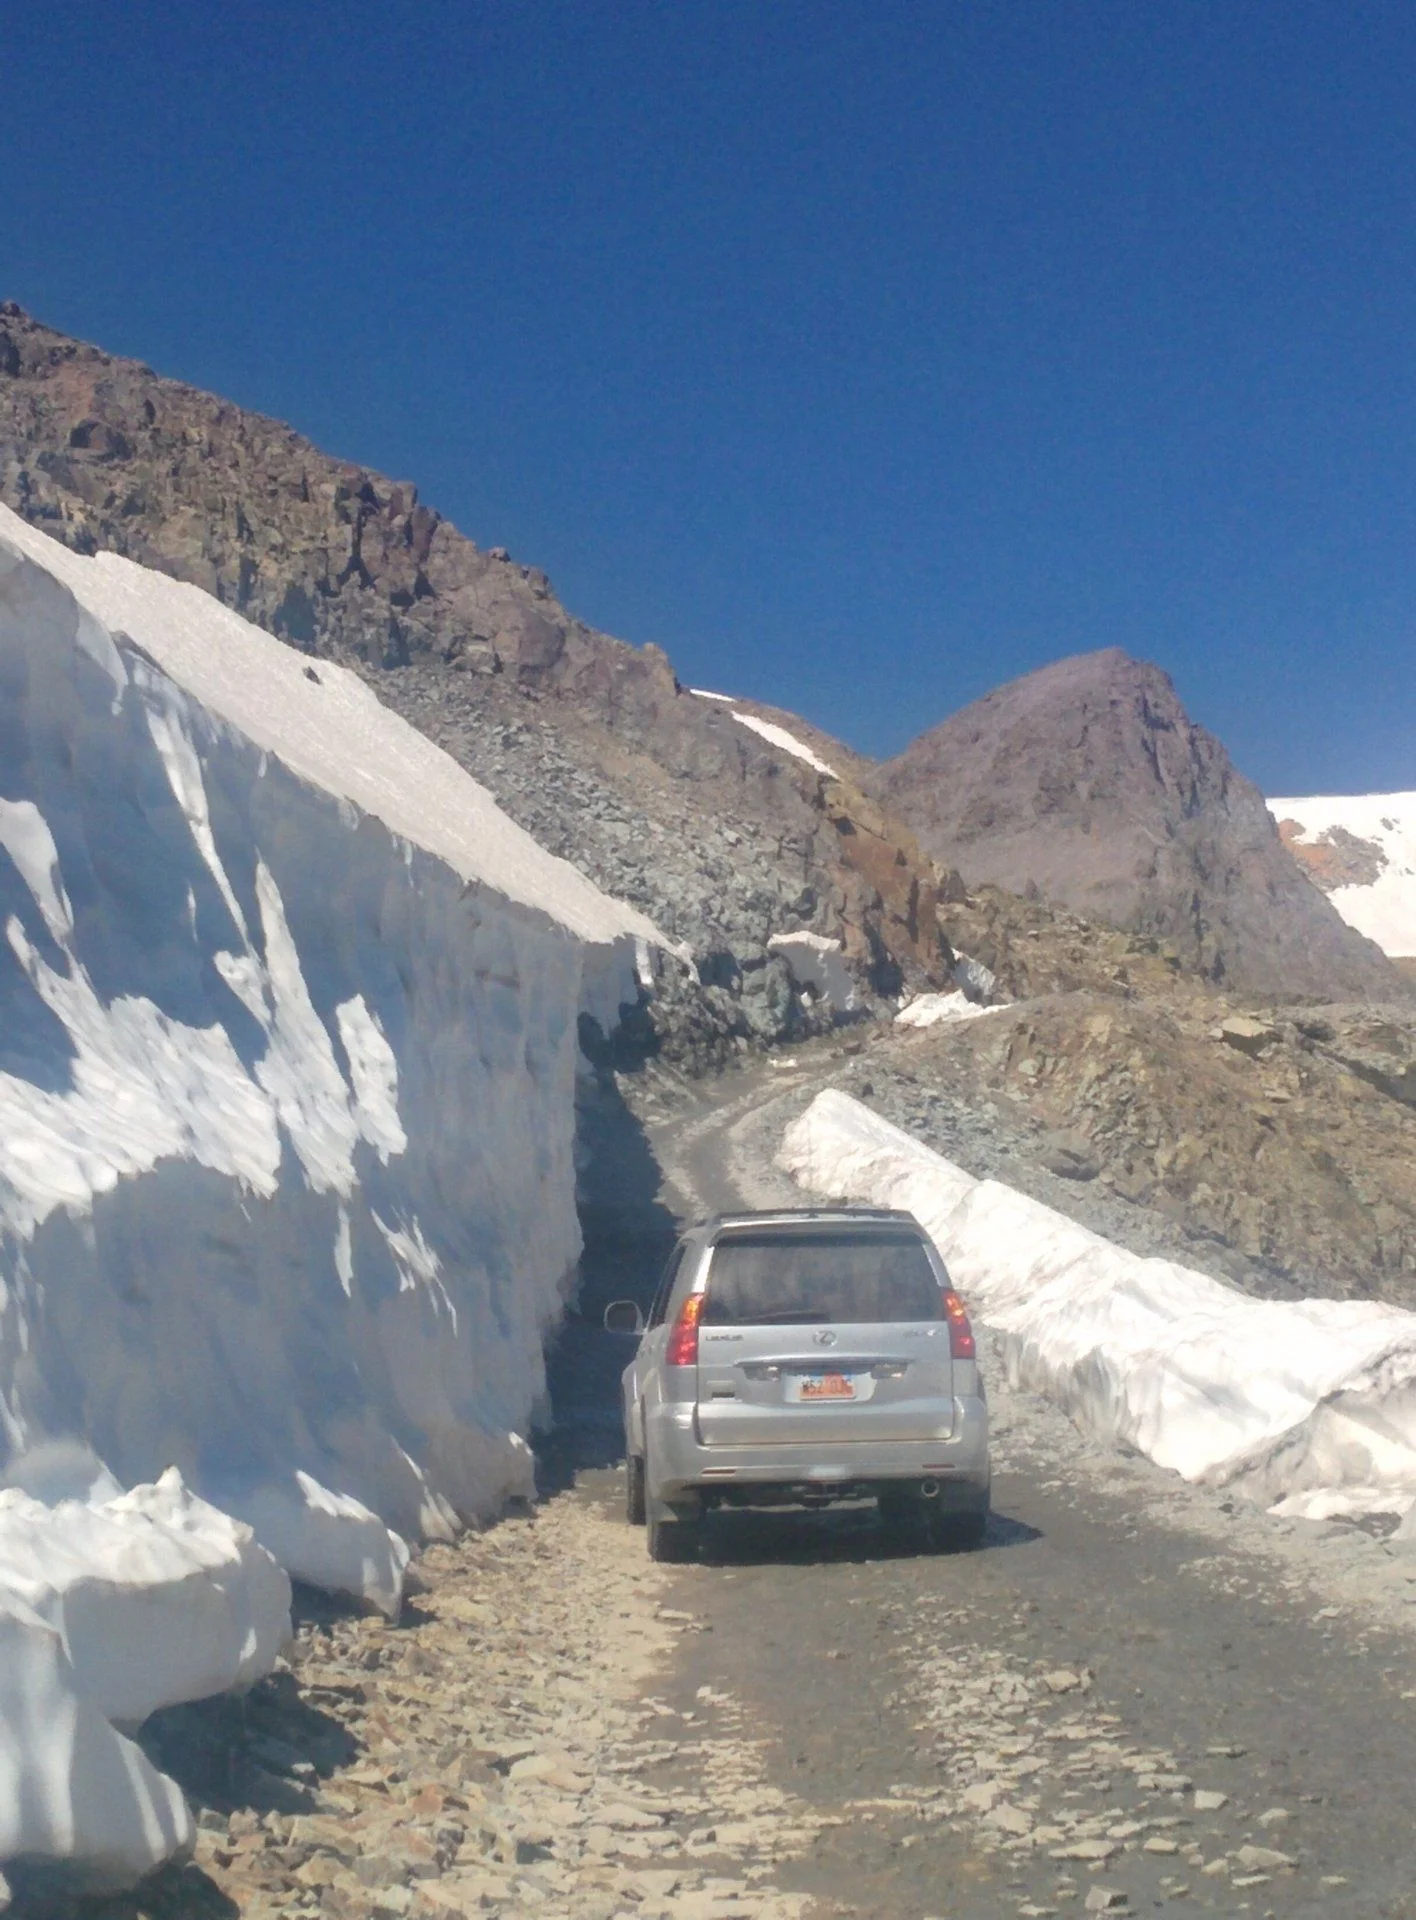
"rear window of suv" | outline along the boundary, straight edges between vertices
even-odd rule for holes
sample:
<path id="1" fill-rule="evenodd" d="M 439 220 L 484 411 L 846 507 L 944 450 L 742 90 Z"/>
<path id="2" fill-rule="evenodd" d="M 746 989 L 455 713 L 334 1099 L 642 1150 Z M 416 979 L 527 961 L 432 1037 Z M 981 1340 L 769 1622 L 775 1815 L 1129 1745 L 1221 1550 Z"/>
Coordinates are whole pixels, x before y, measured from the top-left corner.
<path id="1" fill-rule="evenodd" d="M 712 1251 L 701 1325 L 838 1324 L 939 1320 L 942 1309 L 938 1282 L 919 1238 L 906 1232 L 868 1234 L 823 1230 L 812 1232 L 737 1233 L 718 1242 Z"/>

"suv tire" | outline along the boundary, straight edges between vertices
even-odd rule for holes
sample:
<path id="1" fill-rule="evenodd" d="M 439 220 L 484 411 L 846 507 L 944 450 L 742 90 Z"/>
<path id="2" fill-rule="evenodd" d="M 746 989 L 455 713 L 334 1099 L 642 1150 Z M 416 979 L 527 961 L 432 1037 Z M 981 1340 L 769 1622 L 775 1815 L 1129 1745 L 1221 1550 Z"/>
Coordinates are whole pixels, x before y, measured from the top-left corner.
<path id="1" fill-rule="evenodd" d="M 971 1551 L 983 1546 L 989 1510 L 985 1509 L 962 1512 L 929 1512 L 926 1519 L 928 1546 L 937 1551 Z"/>
<path id="2" fill-rule="evenodd" d="M 912 1488 L 883 1490 L 877 1499 L 882 1524 L 893 1534 L 909 1534 L 917 1528 L 923 1519 L 924 1503 Z"/>
<path id="3" fill-rule="evenodd" d="M 643 1457 L 630 1453 L 626 1461 L 626 1519 L 631 1526 L 643 1526 L 646 1520 L 645 1469 Z"/>
<path id="4" fill-rule="evenodd" d="M 696 1521 L 652 1520 L 648 1521 L 647 1538 L 649 1557 L 656 1562 L 681 1563 L 692 1561 L 697 1557 L 700 1535 L 699 1525 Z"/>

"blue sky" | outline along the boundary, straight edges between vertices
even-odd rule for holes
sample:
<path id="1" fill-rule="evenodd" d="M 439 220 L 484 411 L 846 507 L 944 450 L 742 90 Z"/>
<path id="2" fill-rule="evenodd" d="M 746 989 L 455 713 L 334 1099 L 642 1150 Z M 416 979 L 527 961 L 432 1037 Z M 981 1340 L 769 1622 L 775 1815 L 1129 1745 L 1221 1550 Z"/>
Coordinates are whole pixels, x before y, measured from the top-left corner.
<path id="1" fill-rule="evenodd" d="M 0 73 L 0 290 L 52 324 L 289 420 L 329 449 L 407 478 L 472 537 L 544 566 L 572 610 L 629 640 L 664 644 L 685 680 L 792 706 L 869 753 L 885 754 L 990 686 L 1066 653 L 1114 643 L 1169 669 L 1191 709 L 1271 793 L 1416 787 L 1416 17 L 1409 5 L 1206 4 L 684 0 L 216 8 L 79 0 L 67 10 L 8 8 Z"/>

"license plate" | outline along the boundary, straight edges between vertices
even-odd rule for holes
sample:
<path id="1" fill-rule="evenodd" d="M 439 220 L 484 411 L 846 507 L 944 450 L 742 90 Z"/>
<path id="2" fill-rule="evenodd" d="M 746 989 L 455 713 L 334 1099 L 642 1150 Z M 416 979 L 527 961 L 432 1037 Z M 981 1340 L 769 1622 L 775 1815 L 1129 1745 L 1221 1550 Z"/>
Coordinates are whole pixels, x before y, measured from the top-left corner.
<path id="1" fill-rule="evenodd" d="M 853 1400 L 856 1396 L 854 1379 L 849 1375 L 837 1372 L 802 1375 L 800 1383 L 800 1397 L 803 1402 L 828 1400 L 835 1401 Z"/>

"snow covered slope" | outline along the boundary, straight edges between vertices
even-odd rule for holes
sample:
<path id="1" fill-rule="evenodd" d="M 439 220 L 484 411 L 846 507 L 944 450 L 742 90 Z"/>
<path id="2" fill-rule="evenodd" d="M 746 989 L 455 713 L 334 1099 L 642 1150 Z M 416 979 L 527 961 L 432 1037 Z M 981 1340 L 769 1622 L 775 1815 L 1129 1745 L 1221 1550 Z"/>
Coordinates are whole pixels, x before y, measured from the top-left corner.
<path id="1" fill-rule="evenodd" d="M 1396 958 L 1416 956 L 1416 792 L 1390 794 L 1272 799 L 1268 803 L 1285 841 L 1345 920 Z"/>
<path id="2" fill-rule="evenodd" d="M 828 1089 L 787 1131 L 779 1161 L 796 1179 L 823 1195 L 908 1209 L 933 1237 L 958 1287 L 981 1319 L 1005 1334 L 1010 1374 L 1016 1382 L 1054 1397 L 1081 1424 L 1107 1439 L 1120 1439 L 1189 1479 L 1237 1485 L 1281 1511 L 1319 1517 L 1337 1512 L 1408 1511 L 1416 1502 L 1416 1315 L 1381 1303 L 1331 1300 L 1260 1301 L 1178 1263 L 1134 1255 L 999 1181 L 977 1180 L 843 1093 Z"/>
<path id="3" fill-rule="evenodd" d="M 112 556 L 77 557 L 0 508 L 0 1464 L 57 1435 L 83 1438 L 128 1486 L 175 1466 L 202 1497 L 250 1521 L 291 1573 L 398 1604 L 399 1548 L 371 1516 L 406 1534 L 438 1534 L 531 1484 L 523 1432 L 543 1391 L 541 1348 L 579 1254 L 571 1148 L 578 1012 L 609 1022 L 635 990 L 634 944 L 658 940 L 654 927 L 537 846 L 453 763 L 338 666 L 310 663 L 198 591 Z"/>

